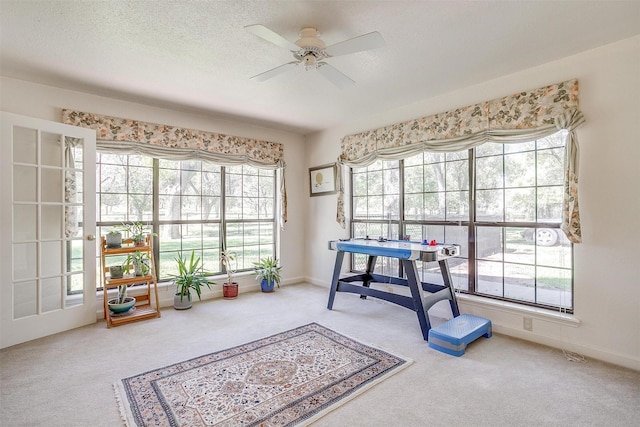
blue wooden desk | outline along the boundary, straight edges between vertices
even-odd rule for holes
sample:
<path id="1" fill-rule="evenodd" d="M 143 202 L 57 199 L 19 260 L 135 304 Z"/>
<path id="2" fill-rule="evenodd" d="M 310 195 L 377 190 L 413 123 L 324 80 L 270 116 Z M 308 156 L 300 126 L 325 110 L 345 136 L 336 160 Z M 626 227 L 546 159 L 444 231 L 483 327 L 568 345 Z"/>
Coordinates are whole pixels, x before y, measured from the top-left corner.
<path id="1" fill-rule="evenodd" d="M 413 242 L 403 241 L 383 241 L 363 239 L 353 239 L 349 240 L 335 240 L 329 241 L 329 249 L 337 252 L 327 309 L 332 310 L 336 292 L 346 292 L 360 294 L 362 299 L 368 296 L 391 302 L 416 312 L 424 340 L 428 340 L 428 334 L 431 326 L 428 316 L 428 311 L 433 305 L 442 300 L 448 300 L 454 317 L 459 316 L 459 311 L 448 265 L 447 259 L 460 254 L 460 248 L 456 245 L 443 245 L 431 246 Z M 368 255 L 367 264 L 365 273 L 339 278 L 344 257 L 346 252 Z M 425 262 L 438 261 L 445 285 L 430 284 L 420 281 L 416 265 L 417 260 Z M 401 263 L 407 279 L 377 274 L 374 273 L 375 263 L 378 256 L 397 258 Z M 371 283 L 392 284 L 406 286 L 410 289 L 411 297 L 369 288 Z M 363 282 L 357 286 L 352 282 Z"/>

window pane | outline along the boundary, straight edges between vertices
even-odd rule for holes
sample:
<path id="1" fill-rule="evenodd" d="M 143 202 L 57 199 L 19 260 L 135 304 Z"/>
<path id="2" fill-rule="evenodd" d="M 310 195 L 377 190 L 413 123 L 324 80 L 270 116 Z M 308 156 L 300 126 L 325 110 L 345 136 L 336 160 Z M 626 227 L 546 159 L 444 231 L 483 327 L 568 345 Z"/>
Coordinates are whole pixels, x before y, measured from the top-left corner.
<path id="1" fill-rule="evenodd" d="M 550 222 L 561 223 L 562 219 L 563 193 L 563 187 L 559 186 L 554 187 L 544 187 L 538 188 L 537 197 L 537 221 L 542 222 Z"/>
<path id="2" fill-rule="evenodd" d="M 566 308 L 572 306 L 572 285 L 571 270 L 567 269 L 540 267 L 536 268 L 537 292 L 537 300 L 539 303 Z"/>
<path id="3" fill-rule="evenodd" d="M 504 158 L 505 182 L 505 187 L 522 187 L 535 185 L 535 152 L 524 152 L 524 153 L 505 155 Z"/>
<path id="4" fill-rule="evenodd" d="M 494 261 L 503 261 L 503 231 L 502 227 L 476 227 L 476 256 L 479 258 Z"/>
<path id="5" fill-rule="evenodd" d="M 405 218 L 410 220 L 414 220 L 423 219 L 424 215 L 423 202 L 423 194 L 411 194 L 405 196 Z"/>
<path id="6" fill-rule="evenodd" d="M 434 220 L 445 220 L 445 197 L 446 197 L 444 192 L 440 192 L 438 193 L 424 193 L 424 204 L 425 208 L 424 217 L 425 219 Z"/>
<path id="7" fill-rule="evenodd" d="M 505 263 L 504 266 L 504 279 L 505 283 L 504 288 L 504 297 L 529 302 L 535 302 L 535 266 Z"/>
<path id="8" fill-rule="evenodd" d="M 564 148 L 558 148 L 556 149 L 551 149 L 538 151 L 537 156 L 537 185 L 562 185 L 564 180 Z"/>
<path id="9" fill-rule="evenodd" d="M 367 192 L 367 173 L 358 173 L 354 171 L 353 178 L 353 195 L 357 197 L 358 196 L 366 196 Z"/>
<path id="10" fill-rule="evenodd" d="M 423 191 L 423 178 L 424 170 L 422 165 L 415 166 L 404 168 L 405 189 L 405 193 L 417 193 Z"/>
<path id="11" fill-rule="evenodd" d="M 531 222 L 535 221 L 535 188 L 525 188 L 521 189 L 509 189 L 505 190 L 505 221 L 518 222 Z"/>
<path id="12" fill-rule="evenodd" d="M 477 275 L 476 288 L 478 293 L 499 296 L 503 296 L 503 264 L 500 262 L 484 261 L 480 260 L 476 262 L 477 270 Z"/>
<path id="13" fill-rule="evenodd" d="M 493 157 L 478 158 L 476 161 L 476 188 L 481 189 L 488 189 L 501 188 L 504 186 L 503 181 L 503 168 L 502 157 L 492 156 Z"/>
<path id="14" fill-rule="evenodd" d="M 464 190 L 468 188 L 469 179 L 468 166 L 468 161 L 454 161 L 446 164 L 446 190 L 451 191 Z"/>
<path id="15" fill-rule="evenodd" d="M 446 199 L 447 209 L 446 220 L 467 220 L 469 216 L 469 201 L 468 199 L 469 195 L 468 191 L 459 191 L 457 192 L 450 192 L 446 193 Z"/>
<path id="16" fill-rule="evenodd" d="M 476 219 L 479 221 L 487 221 L 498 222 L 504 220 L 504 207 L 503 203 L 504 193 L 502 189 L 496 190 L 478 190 L 476 193 Z"/>

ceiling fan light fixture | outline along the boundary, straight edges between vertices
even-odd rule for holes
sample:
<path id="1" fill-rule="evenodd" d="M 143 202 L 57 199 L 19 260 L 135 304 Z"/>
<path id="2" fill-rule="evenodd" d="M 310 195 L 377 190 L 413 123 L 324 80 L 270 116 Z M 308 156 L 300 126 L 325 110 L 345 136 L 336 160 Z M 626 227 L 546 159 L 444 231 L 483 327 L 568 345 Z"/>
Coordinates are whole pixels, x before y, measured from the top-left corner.
<path id="1" fill-rule="evenodd" d="M 303 62 L 306 70 L 308 71 L 317 69 L 318 65 L 318 59 L 319 59 L 314 53 L 310 52 L 306 52 L 306 53 L 302 59 Z"/>
<path id="2" fill-rule="evenodd" d="M 285 64 L 250 78 L 259 81 L 263 81 L 276 76 L 294 68 L 298 65 L 304 65 L 305 70 L 316 70 L 328 80 L 339 88 L 345 88 L 355 85 L 354 81 L 331 65 L 323 61 L 334 56 L 340 56 L 376 48 L 383 47 L 385 43 L 381 35 L 376 31 L 359 36 L 328 46 L 320 39 L 317 29 L 312 27 L 304 27 L 300 32 L 300 37 L 295 43 L 291 43 L 285 38 L 264 26 L 256 24 L 244 27 L 248 31 L 267 41 L 290 51 L 296 60 Z"/>
<path id="3" fill-rule="evenodd" d="M 326 45 L 319 37 L 318 39 L 319 33 L 316 28 L 308 27 L 309 28 L 304 28 L 299 32 L 300 38 L 294 43 L 298 46 L 303 49 L 316 49 L 321 50 L 325 49 Z"/>

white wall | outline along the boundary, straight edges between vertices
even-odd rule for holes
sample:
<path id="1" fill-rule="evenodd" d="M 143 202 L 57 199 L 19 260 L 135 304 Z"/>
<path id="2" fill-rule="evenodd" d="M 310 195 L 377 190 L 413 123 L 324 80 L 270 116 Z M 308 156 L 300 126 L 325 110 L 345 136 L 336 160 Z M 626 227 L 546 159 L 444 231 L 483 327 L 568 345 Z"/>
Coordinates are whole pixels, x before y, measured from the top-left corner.
<path id="1" fill-rule="evenodd" d="M 184 127 L 194 129 L 265 140 L 282 143 L 284 148 L 288 202 L 288 222 L 281 234 L 279 249 L 283 267 L 282 274 L 284 284 L 298 282 L 305 277 L 303 251 L 299 250 L 304 234 L 305 208 L 306 202 L 304 181 L 298 178 L 305 175 L 304 155 L 305 151 L 304 138 L 296 134 L 250 125 L 244 123 L 202 116 L 107 98 L 9 78 L 0 77 L 0 110 L 60 122 L 63 108 L 138 120 Z M 241 288 L 246 281 L 246 289 L 255 289 L 252 276 L 240 279 Z"/>
<path id="2" fill-rule="evenodd" d="M 573 318 L 538 310 L 521 310 L 506 304 L 493 304 L 474 298 L 461 298 L 461 311 L 489 317 L 493 322 L 495 331 L 581 353 L 585 355 L 640 370 L 640 263 L 635 255 L 640 237 L 640 127 L 640 36 L 623 41 L 410 105 L 315 134 L 307 137 L 307 166 L 332 162 L 339 156 L 340 139 L 346 135 L 448 110 L 575 78 L 580 80 L 580 107 L 588 122 L 578 130 L 580 149 L 580 203 L 584 242 L 574 246 L 575 297 Z M 348 231 L 339 229 L 335 222 L 336 196 L 310 198 L 306 228 L 307 240 L 307 272 L 310 282 L 329 285 L 335 255 L 327 250 L 327 239 L 348 237 Z M 523 315 L 533 319 L 533 332 L 523 330 Z M 416 337 L 420 337 L 416 321 Z"/>

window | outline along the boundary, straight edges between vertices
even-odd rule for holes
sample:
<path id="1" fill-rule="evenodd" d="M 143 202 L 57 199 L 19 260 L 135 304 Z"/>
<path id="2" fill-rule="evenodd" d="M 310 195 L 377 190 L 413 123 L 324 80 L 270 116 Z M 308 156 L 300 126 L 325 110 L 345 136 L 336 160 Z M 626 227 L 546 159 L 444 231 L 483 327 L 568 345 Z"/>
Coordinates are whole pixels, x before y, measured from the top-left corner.
<path id="1" fill-rule="evenodd" d="M 559 227 L 561 222 L 565 131 L 544 138 L 526 143 L 497 144 L 488 143 L 471 150 L 452 153 L 424 153 L 399 161 L 388 162 L 380 161 L 366 168 L 353 168 L 352 173 L 352 236 L 396 238 L 401 235 L 413 241 L 434 240 L 461 245 L 462 255 L 449 261 L 455 286 L 465 292 L 542 307 L 573 311 L 572 246 Z M 437 263 L 418 263 L 418 268 L 422 281 L 443 284 Z M 385 274 L 401 274 L 396 263 L 385 259 L 376 271 Z M 366 257 L 353 256 L 352 263 L 353 270 L 365 270 Z M 401 183 L 394 194 L 394 181 Z M 394 195 L 398 202 L 388 203 Z"/>
<path id="2" fill-rule="evenodd" d="M 225 167 L 197 160 L 184 160 L 180 161 L 157 159 L 146 156 L 97 153 L 97 223 L 100 235 L 104 235 L 111 227 L 120 225 L 124 222 L 141 221 L 148 225 L 157 235 L 155 248 L 156 264 L 159 280 L 167 279 L 176 272 L 175 258 L 182 252 L 184 257 L 193 250 L 203 261 L 204 269 L 215 274 L 222 273 L 219 256 L 224 241 L 228 250 L 237 252 L 237 270 L 251 270 L 254 261 L 266 256 L 274 256 L 276 231 L 275 210 L 275 172 L 245 165 Z"/>

